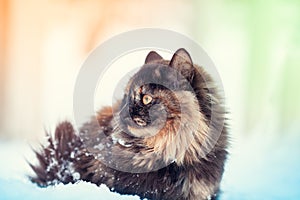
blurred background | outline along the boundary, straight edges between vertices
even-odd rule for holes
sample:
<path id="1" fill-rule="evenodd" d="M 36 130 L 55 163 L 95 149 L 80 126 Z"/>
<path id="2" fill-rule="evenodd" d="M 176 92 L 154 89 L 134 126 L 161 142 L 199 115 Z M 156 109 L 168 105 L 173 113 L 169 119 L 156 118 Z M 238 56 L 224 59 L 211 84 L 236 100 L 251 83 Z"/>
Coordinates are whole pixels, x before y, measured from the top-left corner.
<path id="1" fill-rule="evenodd" d="M 149 27 L 169 29 L 184 34 L 199 43 L 213 60 L 223 81 L 227 106 L 230 111 L 231 141 L 231 155 L 224 180 L 225 188 L 246 193 L 250 191 L 270 191 L 270 199 L 289 197 L 296 199 L 300 197 L 300 159 L 300 80 L 300 2 L 296 0 L 272 0 L 258 1 L 218 0 L 212 1 L 190 0 L 143 1 L 135 0 L 122 1 L 92 0 L 0 0 L 0 139 L 5 140 L 16 139 L 34 140 L 43 136 L 44 129 L 53 130 L 56 123 L 61 120 L 73 118 L 73 91 L 76 77 L 82 64 L 90 51 L 102 42 L 115 35 L 132 29 Z"/>

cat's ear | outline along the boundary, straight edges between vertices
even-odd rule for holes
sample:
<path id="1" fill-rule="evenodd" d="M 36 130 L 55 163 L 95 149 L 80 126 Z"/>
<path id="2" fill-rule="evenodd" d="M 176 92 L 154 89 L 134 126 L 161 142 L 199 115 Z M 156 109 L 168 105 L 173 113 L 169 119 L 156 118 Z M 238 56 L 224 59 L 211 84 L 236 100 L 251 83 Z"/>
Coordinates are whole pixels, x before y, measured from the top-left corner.
<path id="1" fill-rule="evenodd" d="M 169 64 L 169 66 L 175 69 L 180 72 L 183 76 L 189 80 L 191 80 L 194 74 L 194 72 L 193 63 L 190 54 L 183 48 L 179 48 L 174 54 Z"/>
<path id="2" fill-rule="evenodd" d="M 147 56 L 145 60 L 145 64 L 149 63 L 154 61 L 163 59 L 159 54 L 154 51 L 150 51 Z"/>
<path id="3" fill-rule="evenodd" d="M 181 48 L 177 50 L 174 54 L 171 60 L 169 65 L 172 67 L 176 68 L 177 67 L 183 63 L 188 63 L 192 65 L 193 65 L 192 59 L 191 58 L 189 54 L 184 48 Z"/>

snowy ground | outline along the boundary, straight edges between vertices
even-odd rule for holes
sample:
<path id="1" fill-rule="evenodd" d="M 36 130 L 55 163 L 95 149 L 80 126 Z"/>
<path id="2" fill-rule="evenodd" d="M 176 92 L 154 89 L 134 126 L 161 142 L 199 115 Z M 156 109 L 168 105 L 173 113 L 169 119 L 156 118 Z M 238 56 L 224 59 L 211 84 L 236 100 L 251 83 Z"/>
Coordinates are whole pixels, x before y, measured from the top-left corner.
<path id="1" fill-rule="evenodd" d="M 278 138 L 270 137 L 266 133 L 264 136 L 257 134 L 250 137 L 238 138 L 233 139 L 230 159 L 226 166 L 226 170 L 222 184 L 223 193 L 220 200 L 243 200 L 268 199 L 272 200 L 283 199 L 300 199 L 300 138 L 298 134 L 291 134 L 283 138 Z M 30 169 L 26 163 L 25 158 L 32 161 L 34 158 L 28 144 L 22 141 L 17 142 L 15 141 L 0 141 L 0 158 L 1 162 L 0 169 L 0 200 L 9 199 L 9 200 L 26 199 L 41 199 L 45 200 L 60 199 L 66 200 L 70 199 L 109 200 L 129 200 L 140 199 L 135 196 L 121 196 L 115 193 L 111 193 L 105 186 L 99 188 L 92 184 L 81 182 L 77 184 L 62 185 L 46 188 L 39 188 L 35 185 L 29 182 L 26 175 L 30 174 Z"/>
<path id="2" fill-rule="evenodd" d="M 104 185 L 99 188 L 95 185 L 85 182 L 81 182 L 77 184 L 59 185 L 54 187 L 44 188 L 40 188 L 30 182 L 27 178 L 31 171 L 26 162 L 26 160 L 35 160 L 31 150 L 26 142 L 6 142 L 0 141 L 0 158 L 1 162 L 0 169 L 0 200 L 17 200 L 24 199 L 33 200 L 37 199 L 50 200 L 75 200 L 79 199 L 98 200 L 138 200 L 139 198 L 135 196 L 122 196 L 116 193 L 112 193 Z"/>

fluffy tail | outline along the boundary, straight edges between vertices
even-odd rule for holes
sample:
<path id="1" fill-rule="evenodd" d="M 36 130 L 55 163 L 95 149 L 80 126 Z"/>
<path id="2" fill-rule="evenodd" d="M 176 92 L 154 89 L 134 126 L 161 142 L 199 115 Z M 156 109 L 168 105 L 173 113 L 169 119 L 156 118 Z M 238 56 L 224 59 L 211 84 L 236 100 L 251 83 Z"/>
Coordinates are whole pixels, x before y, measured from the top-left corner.
<path id="1" fill-rule="evenodd" d="M 80 150 L 82 143 L 79 137 L 75 133 L 75 131 L 71 123 L 67 122 L 62 122 L 56 128 L 54 136 L 48 134 L 48 144 L 42 146 L 41 152 L 35 151 L 36 156 L 38 160 L 38 165 L 29 164 L 35 173 L 34 176 L 29 177 L 31 181 L 42 187 L 59 183 L 64 183 L 64 184 L 77 182 L 80 178 L 80 174 L 76 170 L 74 163 L 76 162 L 77 156 Z"/>

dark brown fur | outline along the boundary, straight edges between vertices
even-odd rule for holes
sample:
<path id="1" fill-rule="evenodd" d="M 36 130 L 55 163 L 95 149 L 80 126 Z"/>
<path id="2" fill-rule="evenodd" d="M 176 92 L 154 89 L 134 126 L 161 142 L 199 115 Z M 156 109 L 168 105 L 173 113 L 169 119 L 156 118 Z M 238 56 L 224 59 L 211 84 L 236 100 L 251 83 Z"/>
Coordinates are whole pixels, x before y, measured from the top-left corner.
<path id="1" fill-rule="evenodd" d="M 120 119 L 114 115 L 112 107 L 106 107 L 100 110 L 97 116 L 85 124 L 77 135 L 69 122 L 63 122 L 57 126 L 54 137 L 49 136 L 48 140 L 49 144 L 43 147 L 42 152 L 35 152 L 40 163 L 36 166 L 30 165 L 36 174 L 31 180 L 41 186 L 53 185 L 60 182 L 65 183 L 73 183 L 82 180 L 99 185 L 104 183 L 113 191 L 123 194 L 132 194 L 154 200 L 189 200 L 216 199 L 219 193 L 219 188 L 227 155 L 227 131 L 226 124 L 222 125 L 225 117 L 225 112 L 220 98 L 211 78 L 202 68 L 192 64 L 189 54 L 183 49 L 179 49 L 170 61 L 163 60 L 156 52 L 150 52 L 146 59 L 146 64 L 176 67 L 192 87 L 194 95 L 187 88 L 187 92 L 177 91 L 178 97 L 186 99 L 180 106 L 185 107 L 192 113 L 183 114 L 179 112 L 175 97 L 163 89 L 161 95 L 168 96 L 168 100 L 162 103 L 167 104 L 170 112 L 164 127 L 155 135 L 148 137 L 140 137 L 134 134 L 142 133 L 143 129 L 131 129 L 133 134 L 128 134 L 120 129 Z M 99 152 L 104 154 L 105 159 L 116 158 L 115 165 L 122 165 L 123 170 L 108 165 L 96 158 Z M 92 147 L 99 143 L 107 145 L 111 148 L 104 150 L 97 150 Z M 179 119 L 186 123 L 189 128 L 179 131 Z M 215 144 L 213 134 L 218 134 L 216 127 L 222 126 L 221 132 Z M 134 85 L 131 79 L 125 92 L 127 96 Z M 113 107 L 121 113 L 121 107 L 127 106 L 119 102 Z M 214 110 L 216 117 L 211 126 L 208 125 Z M 128 146 L 115 142 L 116 138 L 122 139 Z M 206 154 L 204 150 L 210 148 L 211 144 L 211 150 Z M 188 130 L 193 130 L 193 134 L 187 133 Z M 177 54 L 185 59 L 178 58 Z M 212 105 L 216 108 L 212 111 Z M 182 88 L 186 87 L 184 82 Z M 159 155 L 158 158 L 152 155 Z M 146 66 L 141 69 L 146 70 Z M 184 143 L 188 146 L 183 147 Z M 132 169 L 131 173 L 128 169 Z M 148 169 L 150 171 L 142 171 Z"/>

